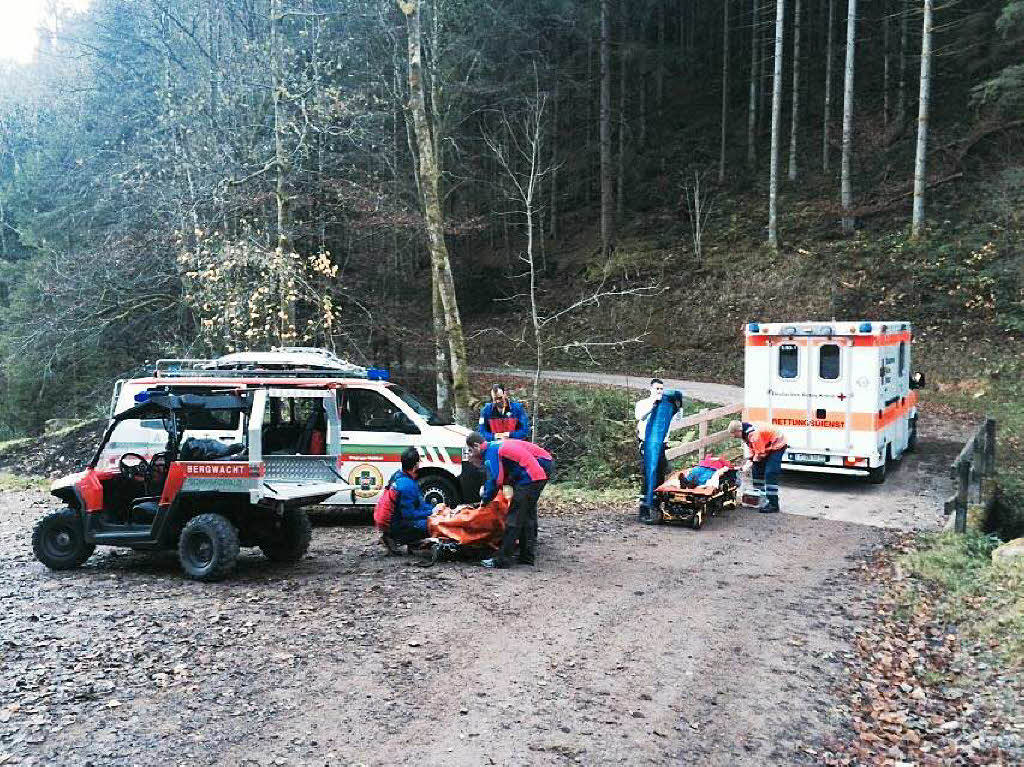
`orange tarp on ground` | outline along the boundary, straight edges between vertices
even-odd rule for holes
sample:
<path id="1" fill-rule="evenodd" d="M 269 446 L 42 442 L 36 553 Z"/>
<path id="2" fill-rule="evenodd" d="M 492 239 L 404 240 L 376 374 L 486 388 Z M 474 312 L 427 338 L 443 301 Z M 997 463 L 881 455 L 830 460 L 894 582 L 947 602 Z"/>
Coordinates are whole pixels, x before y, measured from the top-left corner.
<path id="1" fill-rule="evenodd" d="M 473 546 L 488 547 L 496 550 L 500 546 L 510 501 L 500 492 L 495 499 L 479 508 L 463 506 L 450 509 L 444 506 L 428 518 L 428 536 L 452 540 L 464 546 Z"/>

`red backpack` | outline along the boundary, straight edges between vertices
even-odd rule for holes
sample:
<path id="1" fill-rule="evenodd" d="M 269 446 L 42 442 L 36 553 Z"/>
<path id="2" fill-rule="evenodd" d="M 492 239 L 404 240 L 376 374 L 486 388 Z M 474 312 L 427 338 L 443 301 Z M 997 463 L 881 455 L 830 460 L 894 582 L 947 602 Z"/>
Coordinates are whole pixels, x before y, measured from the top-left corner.
<path id="1" fill-rule="evenodd" d="M 390 524 L 398 499 L 398 493 L 393 484 L 389 484 L 381 493 L 375 505 L 373 517 L 375 526 L 378 529 L 385 532 L 390 528 Z"/>

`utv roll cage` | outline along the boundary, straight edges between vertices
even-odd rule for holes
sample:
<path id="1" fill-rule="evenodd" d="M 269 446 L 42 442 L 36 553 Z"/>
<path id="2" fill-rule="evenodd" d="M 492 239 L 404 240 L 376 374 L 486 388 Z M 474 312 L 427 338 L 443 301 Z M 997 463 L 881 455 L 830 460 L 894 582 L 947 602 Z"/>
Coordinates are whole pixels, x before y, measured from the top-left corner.
<path id="1" fill-rule="evenodd" d="M 250 394 L 216 394 L 206 395 L 184 394 L 179 395 L 164 391 L 147 390 L 136 397 L 142 400 L 136 405 L 113 416 L 88 467 L 96 468 L 103 451 L 117 426 L 125 420 L 162 420 L 169 436 L 165 451 L 168 461 L 174 461 L 178 454 L 182 438 L 187 427 L 188 413 L 203 410 L 236 411 L 248 416 L 251 405 Z"/>

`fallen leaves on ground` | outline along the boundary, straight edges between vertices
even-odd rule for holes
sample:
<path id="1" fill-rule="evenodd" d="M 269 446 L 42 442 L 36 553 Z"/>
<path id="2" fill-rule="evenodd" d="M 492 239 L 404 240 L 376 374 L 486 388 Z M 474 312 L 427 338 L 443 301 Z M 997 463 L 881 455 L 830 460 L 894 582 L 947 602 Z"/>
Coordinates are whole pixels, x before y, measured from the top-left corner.
<path id="1" fill-rule="evenodd" d="M 916 600 L 906 600 L 907 576 L 894 560 L 914 549 L 913 535 L 902 535 L 860 567 L 859 574 L 870 588 L 868 620 L 857 632 L 845 661 L 849 675 L 844 707 L 853 728 L 848 738 L 826 743 L 822 761 L 828 765 L 1004 765 L 1024 763 L 1024 712 L 1020 705 L 1024 691 L 1020 669 L 1002 668 L 988 646 L 963 641 L 955 625 L 947 625 L 936 616 L 936 592 L 918 583 Z"/>

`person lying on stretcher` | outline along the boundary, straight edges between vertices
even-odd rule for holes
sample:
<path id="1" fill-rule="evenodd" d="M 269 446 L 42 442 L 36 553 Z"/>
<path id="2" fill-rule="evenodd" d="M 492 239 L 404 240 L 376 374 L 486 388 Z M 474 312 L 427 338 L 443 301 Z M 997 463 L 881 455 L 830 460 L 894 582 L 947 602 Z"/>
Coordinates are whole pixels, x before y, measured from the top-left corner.
<path id="1" fill-rule="evenodd" d="M 698 465 L 685 472 L 679 472 L 678 479 L 680 489 L 690 489 L 698 487 L 718 488 L 724 476 L 736 470 L 729 461 L 719 456 L 707 456 L 700 461 Z"/>

